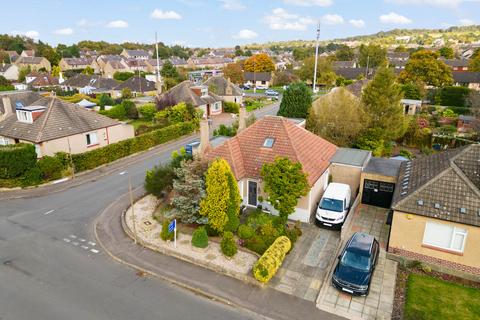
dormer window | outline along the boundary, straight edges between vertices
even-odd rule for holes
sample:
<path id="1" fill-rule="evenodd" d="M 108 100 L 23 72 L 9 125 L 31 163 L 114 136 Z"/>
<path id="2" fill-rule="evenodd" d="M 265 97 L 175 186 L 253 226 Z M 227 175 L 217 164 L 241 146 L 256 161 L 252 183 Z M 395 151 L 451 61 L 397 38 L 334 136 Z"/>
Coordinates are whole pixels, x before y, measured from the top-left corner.
<path id="1" fill-rule="evenodd" d="M 20 110 L 16 110 L 17 117 L 18 121 L 26 123 L 33 123 L 32 113 L 28 111 Z"/>
<path id="2" fill-rule="evenodd" d="M 272 148 L 275 140 L 273 139 L 275 138 L 266 138 L 264 142 L 263 147 L 270 148 Z"/>
<path id="3" fill-rule="evenodd" d="M 203 88 L 202 87 L 201 92 L 202 97 L 208 96 L 208 88 Z"/>

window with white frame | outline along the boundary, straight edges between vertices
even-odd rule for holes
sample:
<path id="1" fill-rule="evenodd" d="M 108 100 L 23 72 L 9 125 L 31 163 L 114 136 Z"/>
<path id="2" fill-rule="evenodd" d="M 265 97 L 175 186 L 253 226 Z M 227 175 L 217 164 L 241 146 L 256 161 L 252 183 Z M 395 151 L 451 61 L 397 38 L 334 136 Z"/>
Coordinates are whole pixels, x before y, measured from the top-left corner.
<path id="1" fill-rule="evenodd" d="M 221 110 L 221 102 L 215 102 L 213 105 L 212 111 L 217 111 Z"/>
<path id="2" fill-rule="evenodd" d="M 97 133 L 96 132 L 86 133 L 86 138 L 87 146 L 94 145 L 98 144 L 97 135 Z"/>
<path id="3" fill-rule="evenodd" d="M 17 110 L 16 113 L 18 121 L 22 122 L 31 123 L 33 122 L 33 120 L 31 112 L 21 110 Z"/>
<path id="4" fill-rule="evenodd" d="M 467 230 L 462 228 L 455 227 L 447 224 L 443 224 L 431 222 L 427 222 L 425 228 L 424 236 L 423 240 L 423 244 L 432 246 L 452 251 L 463 252 L 466 239 L 467 235 Z"/>
<path id="5" fill-rule="evenodd" d="M 10 142 L 11 141 L 7 138 L 0 136 L 0 145 L 4 145 L 4 146 L 9 144 Z"/>

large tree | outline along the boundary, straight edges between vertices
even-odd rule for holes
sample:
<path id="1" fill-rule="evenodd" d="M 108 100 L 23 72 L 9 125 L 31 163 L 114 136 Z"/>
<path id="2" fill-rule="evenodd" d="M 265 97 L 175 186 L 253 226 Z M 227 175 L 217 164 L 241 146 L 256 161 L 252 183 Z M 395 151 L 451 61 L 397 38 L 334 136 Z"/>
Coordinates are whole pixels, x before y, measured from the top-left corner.
<path id="1" fill-rule="evenodd" d="M 306 195 L 310 188 L 308 183 L 307 176 L 302 170 L 302 165 L 297 162 L 294 163 L 287 158 L 278 158 L 272 163 L 265 163 L 262 167 L 261 174 L 264 184 L 264 190 L 268 197 L 267 199 L 279 213 L 279 215 L 285 222 L 288 218 L 288 216 L 294 212 L 299 198 Z"/>
<path id="2" fill-rule="evenodd" d="M 454 50 L 450 47 L 443 47 L 439 49 L 439 55 L 447 59 L 453 59 L 454 57 Z"/>
<path id="3" fill-rule="evenodd" d="M 312 132 L 339 146 L 346 147 L 352 146 L 357 139 L 362 134 L 366 127 L 366 119 L 364 110 L 359 99 L 344 88 L 341 87 L 336 89 L 327 95 L 321 97 L 314 102 L 307 118 L 307 129 Z"/>
<path id="4" fill-rule="evenodd" d="M 179 75 L 177 70 L 173 64 L 168 60 L 166 60 L 163 65 L 161 70 L 160 73 L 162 77 L 171 78 L 177 78 Z"/>
<path id="5" fill-rule="evenodd" d="M 331 59 L 322 57 L 317 59 L 317 84 L 321 84 L 327 87 L 333 86 L 337 77 L 333 70 L 332 65 Z M 309 57 L 304 59 L 302 67 L 297 71 L 297 74 L 301 80 L 306 81 L 312 82 L 314 76 L 315 62 L 315 57 Z"/>
<path id="6" fill-rule="evenodd" d="M 424 83 L 432 86 L 439 87 L 453 84 L 452 71 L 442 60 L 438 60 L 438 53 L 427 50 L 421 50 L 412 54 L 406 65 L 404 70 L 399 74 L 399 80 L 404 83 L 412 82 L 419 83 Z"/>
<path id="7" fill-rule="evenodd" d="M 223 69 L 224 76 L 227 78 L 230 78 L 231 81 L 236 84 L 242 84 L 244 81 L 242 66 L 238 63 L 228 63 Z"/>
<path id="8" fill-rule="evenodd" d="M 386 62 L 386 53 L 387 53 L 386 49 L 378 45 L 371 44 L 367 45 L 363 44 L 359 47 L 359 66 L 364 67 L 375 68 L 385 64 Z"/>
<path id="9" fill-rule="evenodd" d="M 245 71 L 250 72 L 270 72 L 275 70 L 275 65 L 272 60 L 270 56 L 265 53 L 259 53 L 261 54 L 257 54 L 250 57 L 245 61 L 244 66 Z"/>
<path id="10" fill-rule="evenodd" d="M 284 93 L 282 99 L 281 103 L 279 108 L 278 115 L 286 117 L 297 118 L 306 118 L 308 114 L 310 108 L 312 104 L 311 92 L 309 88 L 302 82 L 291 84 Z"/>
<path id="11" fill-rule="evenodd" d="M 480 50 L 477 49 L 474 54 L 471 58 L 469 66 L 469 71 L 476 72 L 480 72 Z"/>
<path id="12" fill-rule="evenodd" d="M 354 59 L 355 55 L 354 50 L 347 46 L 348 45 L 343 45 L 335 52 L 335 56 L 337 60 L 342 61 L 349 61 Z"/>
<path id="13" fill-rule="evenodd" d="M 397 84 L 394 71 L 385 67 L 383 67 L 378 70 L 373 79 L 365 88 L 362 93 L 362 101 L 368 118 L 369 128 L 381 133 L 381 138 L 387 141 L 394 140 L 402 136 L 405 132 L 405 122 L 404 111 L 400 101 L 402 98 L 402 93 L 399 84 Z"/>

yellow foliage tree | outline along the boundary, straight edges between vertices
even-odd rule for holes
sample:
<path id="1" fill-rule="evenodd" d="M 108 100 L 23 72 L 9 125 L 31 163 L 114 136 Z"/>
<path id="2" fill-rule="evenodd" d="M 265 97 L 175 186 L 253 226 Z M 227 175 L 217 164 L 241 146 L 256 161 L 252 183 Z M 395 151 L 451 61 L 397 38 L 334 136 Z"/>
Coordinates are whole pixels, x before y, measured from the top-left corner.
<path id="1" fill-rule="evenodd" d="M 270 56 L 265 53 L 261 53 L 252 56 L 246 60 L 244 66 L 244 70 L 250 72 L 270 72 L 275 70 L 275 66 Z"/>

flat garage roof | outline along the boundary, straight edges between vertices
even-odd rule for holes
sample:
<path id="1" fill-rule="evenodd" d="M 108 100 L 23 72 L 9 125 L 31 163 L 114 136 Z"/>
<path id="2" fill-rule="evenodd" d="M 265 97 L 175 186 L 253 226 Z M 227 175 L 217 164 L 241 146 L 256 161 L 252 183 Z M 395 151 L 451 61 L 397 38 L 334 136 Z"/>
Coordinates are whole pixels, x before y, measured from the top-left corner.
<path id="1" fill-rule="evenodd" d="M 354 166 L 363 167 L 367 159 L 370 157 L 371 153 L 372 152 L 364 150 L 349 148 L 339 148 L 332 158 L 330 163 L 334 163 Z"/>
<path id="2" fill-rule="evenodd" d="M 363 171 L 363 172 L 368 173 L 372 173 L 392 177 L 397 177 L 399 172 L 400 166 L 403 161 L 401 160 L 389 159 L 376 157 L 372 157 Z"/>

